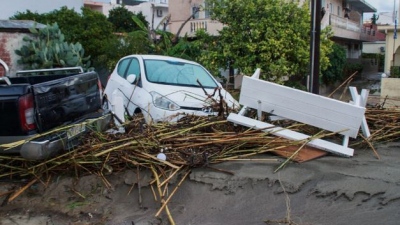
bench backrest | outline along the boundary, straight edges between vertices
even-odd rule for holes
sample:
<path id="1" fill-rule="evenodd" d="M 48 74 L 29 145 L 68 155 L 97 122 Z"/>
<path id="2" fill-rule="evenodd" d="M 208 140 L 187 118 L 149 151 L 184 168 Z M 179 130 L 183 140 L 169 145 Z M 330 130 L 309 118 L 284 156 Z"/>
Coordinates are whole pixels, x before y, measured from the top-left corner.
<path id="1" fill-rule="evenodd" d="M 318 95 L 262 80 L 246 76 L 243 79 L 239 101 L 242 105 L 286 118 L 292 120 L 311 125 L 322 129 L 356 138 L 365 112 L 365 108 L 348 103 Z"/>

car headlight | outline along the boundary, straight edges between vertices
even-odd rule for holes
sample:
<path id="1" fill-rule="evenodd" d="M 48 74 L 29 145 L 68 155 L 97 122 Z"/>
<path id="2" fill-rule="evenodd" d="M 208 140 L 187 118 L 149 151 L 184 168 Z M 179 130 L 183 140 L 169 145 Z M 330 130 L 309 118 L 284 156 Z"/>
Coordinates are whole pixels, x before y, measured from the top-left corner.
<path id="1" fill-rule="evenodd" d="M 172 101 L 166 97 L 156 92 L 153 91 L 149 93 L 153 96 L 152 97 L 153 103 L 156 107 L 164 109 L 173 111 L 181 109 L 180 108 L 180 106 Z"/>

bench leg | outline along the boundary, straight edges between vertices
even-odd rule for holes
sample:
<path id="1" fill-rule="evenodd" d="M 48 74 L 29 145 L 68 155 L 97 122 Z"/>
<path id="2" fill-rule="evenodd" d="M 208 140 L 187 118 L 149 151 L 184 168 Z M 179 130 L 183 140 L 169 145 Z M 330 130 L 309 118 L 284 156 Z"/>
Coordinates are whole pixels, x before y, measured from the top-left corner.
<path id="1" fill-rule="evenodd" d="M 349 89 L 353 100 L 353 104 L 358 106 L 365 107 L 366 107 L 367 102 L 369 94 L 369 90 L 365 89 L 362 89 L 361 94 L 359 95 L 357 90 L 356 87 L 352 87 L 352 85 Z M 361 127 L 362 132 L 365 137 L 367 138 L 371 135 L 370 132 L 366 119 L 365 115 L 364 115 L 362 120 Z"/>
<path id="2" fill-rule="evenodd" d="M 349 136 L 347 135 L 345 135 L 343 139 L 343 143 L 341 144 L 345 147 L 348 147 L 349 141 Z"/>

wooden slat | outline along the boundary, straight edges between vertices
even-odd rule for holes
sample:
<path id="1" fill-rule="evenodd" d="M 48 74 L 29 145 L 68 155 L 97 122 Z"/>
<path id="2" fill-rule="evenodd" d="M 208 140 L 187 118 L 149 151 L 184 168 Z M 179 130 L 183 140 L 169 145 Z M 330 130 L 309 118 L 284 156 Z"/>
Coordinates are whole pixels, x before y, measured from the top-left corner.
<path id="1" fill-rule="evenodd" d="M 271 134 L 288 139 L 293 140 L 304 140 L 310 138 L 310 136 L 301 133 L 275 126 L 271 124 L 263 122 L 243 116 L 231 112 L 227 119 L 231 122 L 255 129 L 262 129 L 266 132 L 271 132 Z M 348 157 L 353 156 L 355 150 L 338 144 L 337 144 L 320 139 L 315 139 L 310 141 L 307 145 L 329 152 L 335 154 Z"/>
<path id="2" fill-rule="evenodd" d="M 287 87 L 273 83 L 248 77 L 243 77 L 243 82 L 240 97 L 240 103 L 251 108 L 258 109 L 261 103 L 261 111 L 268 112 L 293 120 L 304 123 L 330 131 L 335 132 L 342 131 L 339 133 L 356 138 L 365 112 L 365 108 L 353 105 L 340 101 Z"/>

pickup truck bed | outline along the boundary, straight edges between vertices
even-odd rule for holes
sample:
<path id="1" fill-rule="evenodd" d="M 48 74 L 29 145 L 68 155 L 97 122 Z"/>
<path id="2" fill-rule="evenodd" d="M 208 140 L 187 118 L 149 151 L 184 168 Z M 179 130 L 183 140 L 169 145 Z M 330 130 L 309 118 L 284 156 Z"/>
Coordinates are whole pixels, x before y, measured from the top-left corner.
<path id="1" fill-rule="evenodd" d="M 102 110 L 101 97 L 98 74 L 94 72 L 89 72 L 85 73 L 81 73 L 54 75 L 39 75 L 19 77 L 8 77 L 7 82 L 0 82 L 0 145 L 22 140 L 27 140 L 38 134 L 42 134 L 60 126 L 75 124 L 82 122 L 88 119 L 101 118 L 105 114 Z M 23 157 L 31 159 L 42 159 L 53 155 L 61 150 L 68 149 L 77 144 L 76 140 L 85 127 L 80 127 L 56 133 L 35 139 L 17 147 L 3 151 L 2 153 L 20 153 Z M 102 127 L 107 124 L 109 119 L 101 120 Z"/>

